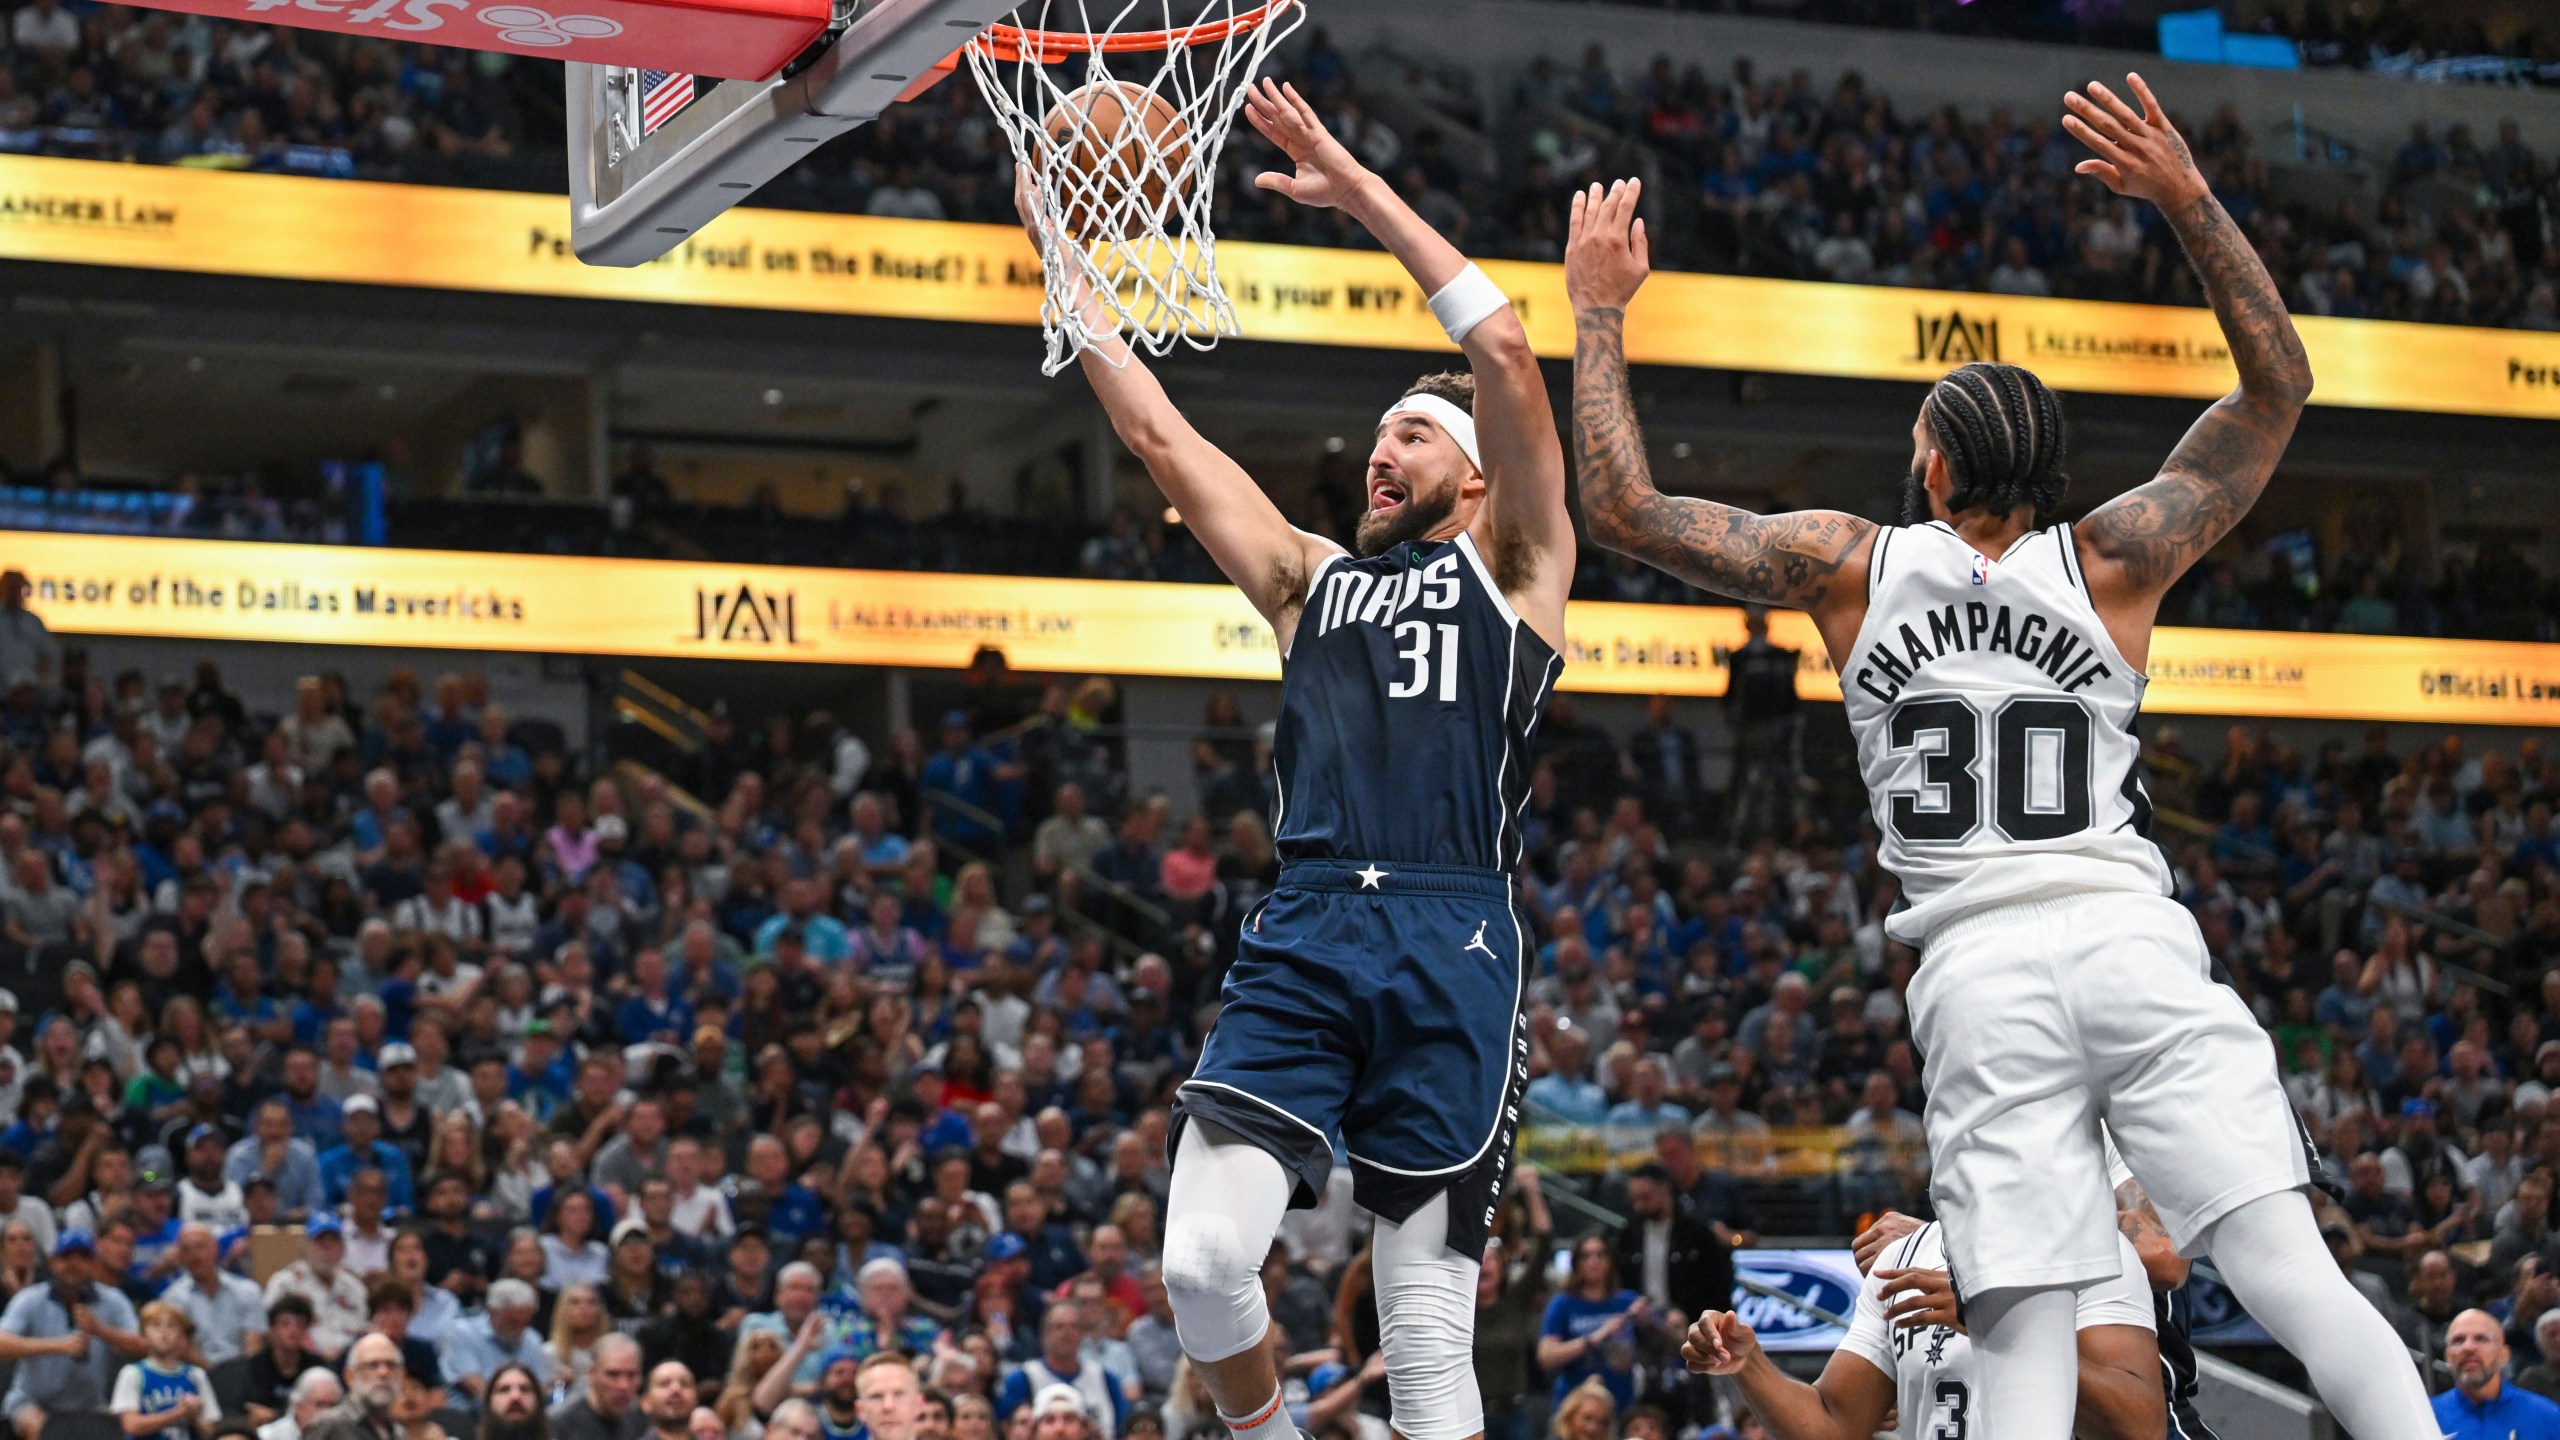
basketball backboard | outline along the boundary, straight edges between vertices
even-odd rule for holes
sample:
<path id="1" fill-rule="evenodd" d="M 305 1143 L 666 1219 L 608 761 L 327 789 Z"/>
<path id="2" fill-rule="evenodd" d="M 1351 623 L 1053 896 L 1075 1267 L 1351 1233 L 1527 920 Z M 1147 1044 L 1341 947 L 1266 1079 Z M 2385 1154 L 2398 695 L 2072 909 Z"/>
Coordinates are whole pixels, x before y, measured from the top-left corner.
<path id="1" fill-rule="evenodd" d="M 828 140 L 873 120 L 890 104 L 922 90 L 969 39 L 1005 13 L 1016 0 L 836 0 L 836 13 L 816 40 L 769 79 L 720 81 L 668 116 L 651 103 L 661 87 L 690 77 L 618 66 L 570 63 L 567 83 L 573 247 L 588 264 L 629 267 L 657 259 Z"/>

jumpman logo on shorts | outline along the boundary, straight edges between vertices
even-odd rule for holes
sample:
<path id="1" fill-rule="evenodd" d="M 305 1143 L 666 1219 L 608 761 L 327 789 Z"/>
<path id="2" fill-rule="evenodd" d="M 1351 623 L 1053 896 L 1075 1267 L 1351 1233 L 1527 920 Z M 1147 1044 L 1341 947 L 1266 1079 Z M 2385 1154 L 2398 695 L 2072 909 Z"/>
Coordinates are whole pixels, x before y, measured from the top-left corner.
<path id="1" fill-rule="evenodd" d="M 1481 922 L 1473 938 L 1462 952 L 1482 950 L 1489 957 L 1498 960 L 1498 956 L 1486 942 L 1485 931 L 1489 922 Z"/>

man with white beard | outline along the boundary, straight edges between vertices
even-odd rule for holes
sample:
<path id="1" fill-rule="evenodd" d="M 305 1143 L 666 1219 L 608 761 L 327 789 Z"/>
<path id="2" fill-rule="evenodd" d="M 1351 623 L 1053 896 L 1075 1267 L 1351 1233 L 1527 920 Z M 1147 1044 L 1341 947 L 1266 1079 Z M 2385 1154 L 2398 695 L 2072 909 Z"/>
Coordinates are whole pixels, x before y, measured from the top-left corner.
<path id="1" fill-rule="evenodd" d="M 345 1400 L 317 1416 L 302 1432 L 303 1440 L 398 1440 L 400 1429 L 392 1414 L 405 1369 L 399 1343 L 380 1333 L 368 1333 L 355 1340 L 348 1350 L 345 1362 Z"/>
<path id="2" fill-rule="evenodd" d="M 344 1390 L 336 1375 L 323 1367 L 304 1372 L 294 1383 L 291 1408 L 287 1414 L 260 1427 L 257 1432 L 258 1440 L 301 1440 L 307 1429 L 322 1414 L 340 1404 L 345 1398 Z"/>

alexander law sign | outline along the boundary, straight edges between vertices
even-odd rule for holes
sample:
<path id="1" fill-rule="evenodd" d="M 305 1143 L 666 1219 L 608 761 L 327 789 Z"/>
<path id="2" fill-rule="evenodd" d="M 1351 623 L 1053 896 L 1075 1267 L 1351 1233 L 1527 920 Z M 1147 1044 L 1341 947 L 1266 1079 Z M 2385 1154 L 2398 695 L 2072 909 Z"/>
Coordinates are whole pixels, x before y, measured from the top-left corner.
<path id="1" fill-rule="evenodd" d="M 1271 630 L 1232 587 L 110 537 L 0 531 L 0 562 L 32 576 L 32 607 L 63 634 L 958 669 L 980 645 L 996 645 L 1021 670 L 1276 681 L 1281 667 Z M 2263 632 L 2163 629 L 2155 639 L 2146 709 L 2167 713 L 2524 725 L 2560 723 L 2560 646 Z M 1725 692 L 1728 656 L 1745 638 L 1739 609 L 1576 602 L 1568 611 L 1564 690 L 1711 697 Z M 1807 699 L 1837 700 L 1840 685 L 1804 615 L 1774 614 L 1774 639 L 1804 652 L 1798 690 Z"/>
<path id="2" fill-rule="evenodd" d="M 1013 228 L 754 209 L 730 212 L 658 262 L 628 270 L 582 266 L 572 255 L 564 197 L 16 157 L 0 158 L 0 258 L 314 281 L 1035 326 L 1043 293 L 1037 258 Z M 1627 352 L 1637 363 L 1924 381 L 1968 360 L 1998 358 L 2031 365 L 2057 386 L 2077 391 L 2205 398 L 2229 389 L 2233 370 L 2211 314 L 2189 309 L 1667 273 L 1650 283 L 1628 316 Z M 2306 317 L 2299 321 L 2319 381 L 2313 403 L 2440 413 L 2560 418 L 2560 334 Z M 1437 352 L 1449 347 L 1402 268 L 1384 254 L 1231 242 L 1219 246 L 1219 261 L 1247 339 Z M 1573 330 L 1557 265 L 1488 261 L 1485 269 L 1513 298 L 1541 355 L 1570 356 Z"/>

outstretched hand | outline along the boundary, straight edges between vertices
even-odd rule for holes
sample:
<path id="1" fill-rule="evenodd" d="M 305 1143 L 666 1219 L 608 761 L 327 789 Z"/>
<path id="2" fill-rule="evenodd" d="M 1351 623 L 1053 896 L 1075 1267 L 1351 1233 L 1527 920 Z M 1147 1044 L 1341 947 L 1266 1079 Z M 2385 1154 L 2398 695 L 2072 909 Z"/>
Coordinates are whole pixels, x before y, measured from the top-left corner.
<path id="1" fill-rule="evenodd" d="M 1067 232 L 1055 209 L 1046 203 L 1030 165 L 1016 165 L 1014 197 L 1016 211 L 1046 264 L 1056 257 L 1056 262 L 1070 266 L 1071 274 L 1064 309 L 1086 316 L 1088 325 L 1099 323 L 1093 314 L 1095 295 L 1090 273 L 1070 258 L 1080 243 Z M 885 1118 L 885 1099 L 874 1105 L 878 1113 L 867 1118 L 866 1125 L 875 1132 Z"/>
<path id="2" fill-rule="evenodd" d="M 1324 125 L 1316 110 L 1291 86 L 1266 78 L 1247 89 L 1245 115 L 1256 130 L 1287 155 L 1295 167 L 1293 175 L 1267 171 L 1255 177 L 1255 187 L 1281 194 L 1303 205 L 1324 209 L 1342 204 L 1369 172 Z"/>
<path id="3" fill-rule="evenodd" d="M 1605 192 L 1597 183 L 1575 193 L 1571 204 L 1565 266 L 1569 304 L 1578 312 L 1587 308 L 1624 309 L 1649 276 L 1649 245 L 1643 220 L 1635 215 L 1642 188 L 1640 179 L 1614 181 Z"/>
<path id="4" fill-rule="evenodd" d="M 2095 158 L 2078 163 L 2075 172 L 2098 178 L 2116 193 L 2149 201 L 2165 211 L 2174 211 L 2209 193 L 2209 187 L 2193 161 L 2189 148 L 2167 117 L 2164 108 L 2138 73 L 2128 73 L 2126 81 L 2141 105 L 2139 112 L 2101 82 L 2090 82 L 2085 93 L 2067 92 L 2062 127 L 2093 150 Z"/>

